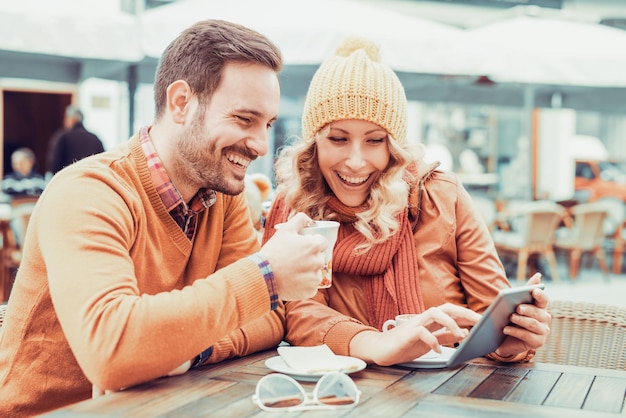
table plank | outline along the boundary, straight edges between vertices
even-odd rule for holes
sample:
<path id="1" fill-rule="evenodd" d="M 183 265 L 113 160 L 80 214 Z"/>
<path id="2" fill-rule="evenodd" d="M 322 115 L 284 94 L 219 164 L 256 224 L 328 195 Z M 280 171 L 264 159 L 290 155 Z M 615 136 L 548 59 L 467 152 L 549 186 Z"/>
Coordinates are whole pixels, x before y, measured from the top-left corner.
<path id="1" fill-rule="evenodd" d="M 184 390 L 173 390 L 171 386 L 167 384 L 167 379 L 159 379 L 149 384 L 134 388 L 130 391 L 123 391 L 109 394 L 95 398 L 87 402 L 82 402 L 71 405 L 65 408 L 73 413 L 87 415 L 97 411 L 97 415 L 112 416 L 153 417 L 184 405 L 195 400 L 203 398 L 210 398 L 234 383 L 208 380 L 195 379 L 191 381 L 192 385 Z M 62 416 L 67 411 L 59 411 L 58 415 Z"/>
<path id="2" fill-rule="evenodd" d="M 580 409 L 581 408 L 595 378 L 593 375 L 586 375 L 575 373 L 563 373 L 555 385 L 544 403 L 547 406 L 555 406 L 559 407 Z"/>
<path id="3" fill-rule="evenodd" d="M 407 416 L 416 416 L 434 418 L 478 417 L 483 418 L 529 418 L 608 418 L 606 413 L 573 409 L 568 409 L 527 404 L 514 404 L 494 400 L 430 394 L 421 399 L 415 407 L 408 411 Z"/>
<path id="4" fill-rule="evenodd" d="M 453 376 L 455 377 L 447 381 L 433 392 L 440 395 L 451 395 L 465 397 L 471 393 L 486 379 L 497 369 L 493 366 L 486 366 L 470 364 L 467 364 Z"/>
<path id="5" fill-rule="evenodd" d="M 554 385 L 561 375 L 561 373 L 555 371 L 535 370 L 530 370 L 518 385 L 505 400 L 508 401 L 525 403 L 529 404 L 542 405 L 552 389 Z"/>
<path id="6" fill-rule="evenodd" d="M 429 393 L 434 390 L 448 380 L 457 371 L 440 369 L 434 370 L 426 370 L 400 369 L 404 375 L 397 375 L 396 381 L 390 382 L 388 386 L 382 389 L 377 393 L 373 394 L 369 393 L 367 398 L 361 400 L 360 405 L 345 416 L 350 417 L 377 416 L 384 417 L 398 417 L 405 416 L 419 398 L 425 394 Z M 361 380 L 354 380 L 362 391 L 363 387 Z M 387 376 L 395 370 L 392 368 L 385 368 L 387 372 Z"/>
<path id="7" fill-rule="evenodd" d="M 170 410 L 164 414 L 158 416 L 177 418 L 187 417 L 191 418 L 198 417 L 225 417 L 229 418 L 239 416 L 248 416 L 253 414 L 260 410 L 252 401 L 251 397 L 255 390 L 255 385 L 246 382 L 240 383 L 236 383 L 232 381 L 220 381 L 215 381 L 225 384 L 221 390 L 210 395 L 199 398 Z"/>
<path id="8" fill-rule="evenodd" d="M 597 376 L 594 381 L 587 397 L 583 405 L 584 410 L 611 412 L 616 413 L 622 411 L 626 397 L 626 380 L 609 377 Z"/>
<path id="9" fill-rule="evenodd" d="M 476 398 L 500 400 L 505 399 L 528 373 L 528 370 L 515 368 L 503 368 L 505 367 L 497 369 L 470 394 L 471 397 Z"/>

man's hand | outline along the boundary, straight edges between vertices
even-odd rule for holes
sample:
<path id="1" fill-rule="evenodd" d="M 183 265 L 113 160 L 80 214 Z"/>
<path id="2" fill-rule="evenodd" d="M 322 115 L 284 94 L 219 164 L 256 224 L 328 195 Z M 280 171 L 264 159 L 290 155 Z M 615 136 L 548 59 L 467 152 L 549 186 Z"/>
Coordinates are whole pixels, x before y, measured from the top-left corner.
<path id="1" fill-rule="evenodd" d="M 328 245 L 328 241 L 321 235 L 303 235 L 299 232 L 312 222 L 310 218 L 300 212 L 279 228 L 269 241 L 265 243 L 260 252 L 269 262 L 277 282 L 279 298 L 283 300 L 292 300 L 305 299 L 314 296 L 321 281 L 321 271 L 324 266 L 324 252 Z"/>

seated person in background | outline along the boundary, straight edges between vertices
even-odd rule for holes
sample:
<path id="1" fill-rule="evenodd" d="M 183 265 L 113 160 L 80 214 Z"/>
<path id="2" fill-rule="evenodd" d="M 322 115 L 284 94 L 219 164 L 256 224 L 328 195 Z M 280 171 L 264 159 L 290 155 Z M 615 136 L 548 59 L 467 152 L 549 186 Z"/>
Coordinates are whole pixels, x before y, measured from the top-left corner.
<path id="1" fill-rule="evenodd" d="M 272 187 L 271 181 L 268 177 L 261 173 L 246 175 L 245 189 L 244 189 L 246 200 L 249 206 L 251 219 L 254 227 L 259 232 L 259 238 L 261 238 L 266 214 L 266 210 L 263 204 L 271 197 Z"/>
<path id="2" fill-rule="evenodd" d="M 36 159 L 34 152 L 30 148 L 22 147 L 14 151 L 11 156 L 12 172 L 3 177 L 1 184 L 2 192 L 11 196 L 39 196 L 43 191 L 46 185 L 45 178 L 34 170 L 34 166 Z"/>
<path id="3" fill-rule="evenodd" d="M 487 227 L 472 203 L 471 198 L 453 173 L 437 170 L 437 164 L 427 164 L 411 152 L 415 146 L 406 141 L 407 103 L 402 85 L 392 69 L 379 62 L 377 46 L 363 39 L 349 39 L 337 49 L 337 55 L 324 62 L 313 77 L 304 105 L 301 140 L 283 149 L 276 163 L 277 193 L 266 221 L 264 241 L 276 233 L 275 225 L 288 219 L 295 213 L 304 213 L 313 219 L 334 219 L 341 223 L 333 254 L 333 282 L 330 288 L 321 290 L 311 299 L 286 302 L 286 341 L 293 345 L 308 346 L 326 344 L 338 355 L 349 355 L 383 366 L 410 361 L 441 345 L 449 345 L 463 339 L 501 289 L 510 287 Z M 533 292 L 534 304 L 520 304 L 510 326 L 503 328 L 507 338 L 489 357 L 501 361 L 528 361 L 548 337 L 551 317 L 547 311 L 548 296 L 536 288 Z M 381 333 L 383 323 L 399 314 L 418 314 L 415 320 Z M 529 280 L 529 284 L 541 283 L 538 275 Z"/>

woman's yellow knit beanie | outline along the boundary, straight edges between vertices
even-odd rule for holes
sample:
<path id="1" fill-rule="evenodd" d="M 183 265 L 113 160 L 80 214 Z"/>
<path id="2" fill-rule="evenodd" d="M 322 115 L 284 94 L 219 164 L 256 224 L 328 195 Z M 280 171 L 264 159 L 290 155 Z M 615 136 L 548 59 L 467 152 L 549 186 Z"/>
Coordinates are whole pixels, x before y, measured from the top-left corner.
<path id="1" fill-rule="evenodd" d="M 384 128 L 392 138 L 401 143 L 406 140 L 407 108 L 406 95 L 399 79 L 390 67 L 380 62 L 378 46 L 363 38 L 349 37 L 341 44 L 333 57 L 326 60 L 319 68 L 312 79 L 304 105 L 302 121 L 303 136 L 305 140 L 312 139 L 319 130 L 333 121 L 347 119 L 354 119 L 370 121 Z"/>

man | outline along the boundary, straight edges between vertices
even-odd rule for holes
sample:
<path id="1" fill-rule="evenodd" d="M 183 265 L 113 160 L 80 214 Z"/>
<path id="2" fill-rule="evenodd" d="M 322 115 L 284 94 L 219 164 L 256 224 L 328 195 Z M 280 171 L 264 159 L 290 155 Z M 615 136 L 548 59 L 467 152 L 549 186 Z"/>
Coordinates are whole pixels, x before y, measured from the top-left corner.
<path id="1" fill-rule="evenodd" d="M 10 201 L 12 207 L 10 225 L 15 241 L 15 245 L 19 247 L 23 245 L 24 232 L 26 227 L 25 219 L 25 215 L 32 210 L 34 203 L 43 191 L 46 185 L 46 179 L 34 170 L 36 159 L 34 152 L 29 147 L 22 147 L 15 150 L 11 155 L 12 172 L 3 177 L 1 184 L 2 192 Z M 7 243 L 5 245 L 9 246 L 11 244 Z"/>
<path id="2" fill-rule="evenodd" d="M 45 187 L 46 182 L 43 176 L 34 170 L 34 166 L 36 159 L 34 152 L 29 148 L 23 147 L 15 150 L 11 155 L 12 172 L 3 177 L 1 184 L 2 192 L 11 196 L 36 196 L 40 195 Z"/>
<path id="3" fill-rule="evenodd" d="M 125 144 L 73 164 L 53 177 L 33 212 L 24 251 L 24 258 L 12 291 L 0 341 L 0 416 L 30 416 L 91 397 L 92 385 L 102 390 L 117 390 L 166 375 L 176 368 L 185 369 L 276 346 L 284 336 L 282 301 L 315 295 L 327 242 L 323 237 L 298 234 L 311 219 L 299 213 L 260 249 L 243 194 L 245 171 L 251 161 L 267 152 L 269 128 L 278 116 L 280 94 L 277 74 L 282 64 L 279 50 L 265 36 L 244 27 L 223 21 L 202 21 L 185 30 L 164 51 L 155 79 L 156 117 L 153 125 L 143 128 Z"/>
<path id="4" fill-rule="evenodd" d="M 49 155 L 49 171 L 55 174 L 63 168 L 71 164 L 88 156 L 96 154 L 104 151 L 103 144 L 97 136 L 86 129 L 83 124 L 83 113 L 77 108 L 69 105 L 66 109 L 64 123 L 64 130 L 54 136 L 51 141 Z"/>

